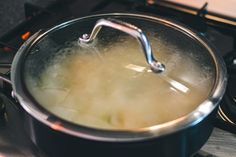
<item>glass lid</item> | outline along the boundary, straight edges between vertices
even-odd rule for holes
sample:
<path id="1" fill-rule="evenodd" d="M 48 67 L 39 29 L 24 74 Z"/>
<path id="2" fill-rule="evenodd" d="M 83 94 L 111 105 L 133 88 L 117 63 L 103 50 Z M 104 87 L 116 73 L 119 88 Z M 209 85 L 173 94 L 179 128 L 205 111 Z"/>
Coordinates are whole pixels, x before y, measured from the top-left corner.
<path id="1" fill-rule="evenodd" d="M 187 115 L 192 112 L 202 103 L 207 99 L 212 91 L 216 78 L 216 66 L 211 54 L 206 47 L 199 42 L 191 35 L 174 25 L 155 20 L 142 17 L 113 15 L 111 16 L 96 16 L 72 21 L 56 27 L 50 30 L 37 40 L 26 55 L 24 66 L 24 81 L 27 90 L 36 103 L 54 115 L 72 123 L 93 128 L 112 130 L 131 130 L 141 128 L 145 128 L 169 122 Z M 88 42 L 81 42 L 81 40 L 88 40 L 89 36 L 92 40 Z M 130 29 L 138 32 L 129 33 Z M 159 68 L 156 72 L 153 65 Z M 112 28 L 115 24 L 116 29 Z"/>

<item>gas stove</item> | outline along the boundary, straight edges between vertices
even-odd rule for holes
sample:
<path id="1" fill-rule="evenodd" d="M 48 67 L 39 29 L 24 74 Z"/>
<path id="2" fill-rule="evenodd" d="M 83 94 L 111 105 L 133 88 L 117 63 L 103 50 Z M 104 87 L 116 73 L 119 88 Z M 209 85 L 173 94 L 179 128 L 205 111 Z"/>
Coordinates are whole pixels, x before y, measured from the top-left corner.
<path id="1" fill-rule="evenodd" d="M 236 18 L 235 11 L 230 8 L 216 10 L 210 1 L 200 1 L 196 4 L 181 0 L 158 1 L 150 0 L 115 0 L 111 1 L 107 0 L 96 0 L 98 1 L 87 0 L 86 2 L 78 0 L 58 0 L 38 1 L 36 0 L 26 1 L 22 5 L 18 15 L 8 17 L 7 9 L 3 7 L 3 12 L 6 10 L 3 21 L 11 19 L 13 22 L 2 24 L 4 29 L 0 30 L 0 72 L 8 74 L 14 56 L 21 45 L 33 34 L 39 30 L 44 30 L 63 22 L 75 18 L 93 14 L 113 12 L 128 12 L 152 15 L 153 16 L 160 16 L 177 21 L 186 25 L 206 38 L 224 58 L 228 71 L 228 84 L 227 89 L 219 108 L 215 123 L 215 128 L 212 135 L 205 146 L 193 157 L 216 156 L 222 157 L 231 156 L 236 153 L 235 149 L 236 143 L 236 92 L 235 88 L 236 76 Z M 16 105 L 10 95 L 11 90 L 8 85 L 1 83 L 0 100 L 0 157 L 42 157 L 48 156 L 40 151 L 38 147 L 32 143 L 25 133 L 23 124 L 20 113 L 22 109 Z M 15 10 L 20 6 L 12 5 Z M 12 3 L 17 4 L 12 1 L 7 3 Z M 6 6 L 11 4 L 4 4 Z M 218 11 L 223 10 L 223 12 Z"/>

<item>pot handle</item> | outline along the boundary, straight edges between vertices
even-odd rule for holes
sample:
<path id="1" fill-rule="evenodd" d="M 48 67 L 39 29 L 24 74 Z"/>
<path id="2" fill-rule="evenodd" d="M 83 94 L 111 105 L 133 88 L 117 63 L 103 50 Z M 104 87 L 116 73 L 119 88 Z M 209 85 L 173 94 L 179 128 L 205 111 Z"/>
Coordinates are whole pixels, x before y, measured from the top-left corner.
<path id="1" fill-rule="evenodd" d="M 114 29 L 119 30 L 128 34 L 132 36 L 138 40 L 143 50 L 146 60 L 153 72 L 158 73 L 162 72 L 165 70 L 165 66 L 154 58 L 150 44 L 146 36 L 141 29 L 131 24 L 115 19 L 107 18 L 109 19 L 101 19 L 97 21 L 90 35 L 86 34 L 83 34 L 82 37 L 79 38 L 79 44 L 88 44 L 94 40 L 99 32 L 101 30 L 102 26 L 110 27 Z"/>
<path id="2" fill-rule="evenodd" d="M 0 73 L 0 80 L 1 80 L 11 85 L 12 87 L 12 83 L 10 79 L 6 74 Z M 13 90 L 11 93 L 12 98 L 13 98 L 17 101 L 15 97 Z"/>
<path id="3" fill-rule="evenodd" d="M 12 83 L 9 77 L 6 75 L 2 73 L 0 73 L 0 80 L 1 80 L 10 84 L 11 86 L 12 84 Z"/>

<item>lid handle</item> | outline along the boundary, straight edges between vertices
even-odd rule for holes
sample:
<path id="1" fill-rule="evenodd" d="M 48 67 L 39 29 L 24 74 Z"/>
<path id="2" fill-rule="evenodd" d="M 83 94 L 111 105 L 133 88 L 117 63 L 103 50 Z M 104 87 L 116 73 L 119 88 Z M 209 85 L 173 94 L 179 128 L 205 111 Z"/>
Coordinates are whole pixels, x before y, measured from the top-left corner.
<path id="1" fill-rule="evenodd" d="M 153 72 L 159 73 L 164 71 L 165 70 L 165 66 L 154 58 L 150 44 L 146 36 L 141 29 L 133 25 L 116 19 L 109 18 L 107 19 L 101 19 L 97 21 L 90 35 L 86 34 L 83 34 L 82 37 L 79 38 L 79 42 L 85 44 L 87 44 L 93 41 L 96 37 L 100 30 L 101 30 L 102 26 L 105 26 L 110 27 L 114 29 L 119 30 L 128 34 L 132 36 L 138 40 L 142 48 L 146 58 L 147 63 L 149 64 Z"/>

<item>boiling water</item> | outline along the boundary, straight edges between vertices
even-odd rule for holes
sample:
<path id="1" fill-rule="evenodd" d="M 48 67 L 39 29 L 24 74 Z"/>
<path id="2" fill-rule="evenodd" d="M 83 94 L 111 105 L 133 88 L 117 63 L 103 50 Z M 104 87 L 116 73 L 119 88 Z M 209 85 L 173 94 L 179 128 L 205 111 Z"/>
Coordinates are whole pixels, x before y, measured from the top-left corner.
<path id="1" fill-rule="evenodd" d="M 191 57 L 183 56 L 179 53 L 155 52 L 156 58 L 160 59 L 166 66 L 166 71 L 161 74 L 154 74 L 149 68 L 145 60 L 143 53 L 135 41 L 127 39 L 121 44 L 114 44 L 110 46 L 93 48 L 93 46 L 81 49 L 77 46 L 69 48 L 71 53 L 65 54 L 66 49 L 61 51 L 62 55 L 58 55 L 39 76 L 39 81 L 28 76 L 28 88 L 37 101 L 48 110 L 58 116 L 64 119 L 74 123 L 92 127 L 107 129 L 131 129 L 147 127 L 171 121 L 186 115 L 191 112 L 202 102 L 207 98 L 213 84 L 212 73 L 206 68 L 199 67 L 198 63 L 193 61 Z M 155 46 L 152 47 L 155 51 Z"/>

